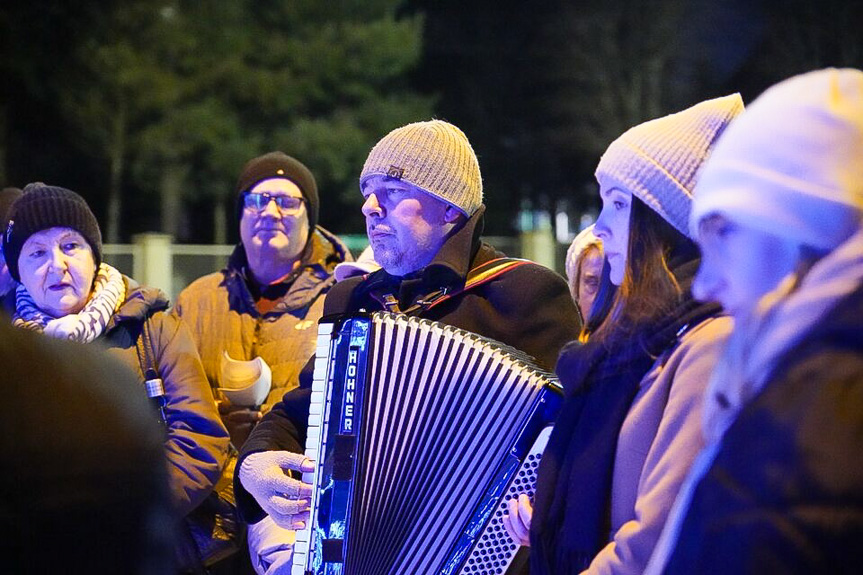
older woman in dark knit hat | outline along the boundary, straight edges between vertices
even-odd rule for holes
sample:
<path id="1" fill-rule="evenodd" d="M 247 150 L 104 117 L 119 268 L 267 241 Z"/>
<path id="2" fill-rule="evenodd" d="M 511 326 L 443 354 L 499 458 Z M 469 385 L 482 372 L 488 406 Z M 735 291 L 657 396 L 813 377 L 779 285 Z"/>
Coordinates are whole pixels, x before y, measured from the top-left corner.
<path id="1" fill-rule="evenodd" d="M 10 211 L 3 248 L 10 273 L 21 284 L 17 287 L 13 325 L 55 337 L 84 343 L 99 342 L 136 371 L 141 381 L 141 394 L 145 393 L 145 380 L 155 380 L 154 376 L 145 377 L 144 372 L 151 366 L 163 383 L 165 404 L 163 414 L 166 430 L 165 445 L 174 505 L 179 517 L 185 516 L 195 509 L 212 491 L 226 461 L 229 443 L 228 434 L 221 422 L 195 346 L 185 326 L 166 312 L 168 300 L 160 290 L 141 286 L 101 260 L 102 252 L 101 233 L 95 217 L 82 197 L 64 188 L 35 183 L 27 186 Z"/>

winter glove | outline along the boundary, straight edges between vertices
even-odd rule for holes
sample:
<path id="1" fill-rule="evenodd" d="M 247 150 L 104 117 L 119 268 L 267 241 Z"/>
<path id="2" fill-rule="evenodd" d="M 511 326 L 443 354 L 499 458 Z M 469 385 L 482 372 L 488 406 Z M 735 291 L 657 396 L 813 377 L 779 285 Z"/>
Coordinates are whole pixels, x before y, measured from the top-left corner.
<path id="1" fill-rule="evenodd" d="M 250 493 L 265 512 L 272 517 L 276 524 L 286 529 L 303 529 L 309 517 L 309 509 L 312 485 L 295 479 L 290 476 L 291 470 L 307 473 L 314 471 L 314 463 L 302 454 L 283 451 L 266 451 L 251 454 L 242 461 L 239 476 L 242 485 Z"/>
<path id="2" fill-rule="evenodd" d="M 263 520 L 248 526 L 248 543 L 251 561 L 257 575 L 277 575 L 281 573 L 289 574 L 291 569 L 293 546 L 295 539 L 295 531 L 278 527 L 270 516 L 266 516 Z"/>

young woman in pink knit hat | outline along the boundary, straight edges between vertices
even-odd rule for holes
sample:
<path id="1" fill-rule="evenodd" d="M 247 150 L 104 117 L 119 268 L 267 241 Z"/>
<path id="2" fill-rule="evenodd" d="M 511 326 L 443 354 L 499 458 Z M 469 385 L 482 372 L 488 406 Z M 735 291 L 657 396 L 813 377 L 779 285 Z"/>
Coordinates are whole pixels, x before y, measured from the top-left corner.
<path id="1" fill-rule="evenodd" d="M 506 524 L 514 541 L 530 546 L 531 574 L 593 573 L 642 573 L 680 485 L 701 445 L 700 408 L 705 382 L 731 325 L 715 304 L 698 304 L 691 295 L 690 286 L 699 263 L 698 249 L 688 234 L 688 219 L 697 171 L 725 127 L 744 107 L 738 94 L 702 102 L 682 112 L 635 126 L 610 145 L 596 170 L 603 207 L 593 232 L 602 240 L 612 283 L 619 287 L 607 318 L 585 344 L 574 342 L 562 350 L 556 370 L 565 388 L 565 402 L 540 465 L 534 503 L 526 493 L 510 501 Z"/>

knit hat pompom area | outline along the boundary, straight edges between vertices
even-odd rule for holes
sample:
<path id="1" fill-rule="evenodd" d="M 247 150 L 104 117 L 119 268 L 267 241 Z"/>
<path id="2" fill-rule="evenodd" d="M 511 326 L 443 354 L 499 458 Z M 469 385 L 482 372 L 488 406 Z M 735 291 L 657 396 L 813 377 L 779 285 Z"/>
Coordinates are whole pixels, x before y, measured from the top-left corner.
<path id="1" fill-rule="evenodd" d="M 311 171 L 300 161 L 280 151 L 273 151 L 248 161 L 243 168 L 235 188 L 235 192 L 238 196 L 238 216 L 242 216 L 242 194 L 248 191 L 257 184 L 267 179 L 278 178 L 286 179 L 298 186 L 306 201 L 310 229 L 314 229 L 318 221 L 319 207 L 318 191 L 316 181 Z"/>
<path id="2" fill-rule="evenodd" d="M 47 185 L 41 182 L 25 185 L 23 193 L 11 206 L 8 216 L 9 220 L 5 232 L 3 248 L 6 261 L 10 274 L 15 281 L 20 282 L 18 263 L 20 253 L 26 240 L 35 233 L 55 227 L 70 228 L 80 233 L 88 243 L 93 253 L 96 269 L 100 266 L 102 259 L 102 239 L 100 229 L 95 216 L 84 199 L 76 193 L 65 188 Z"/>
<path id="3" fill-rule="evenodd" d="M 772 235 L 821 250 L 832 250 L 859 229 L 863 206 L 863 74 L 860 70 L 828 68 L 799 75 L 774 85 L 755 100 L 720 140 L 700 176 L 690 221 L 694 234 L 702 218 L 715 214 L 721 214 L 736 222 Z"/>
<path id="4" fill-rule="evenodd" d="M 689 237 L 689 217 L 697 174 L 717 140 L 732 120 L 744 110 L 744 104 L 738 93 L 702 102 L 680 112 L 643 123 L 628 130 L 610 145 L 599 162 L 595 175 L 602 188 L 617 187 L 631 192 L 683 234 Z"/>
<path id="5" fill-rule="evenodd" d="M 371 177 L 377 175 L 390 177 L 413 185 L 455 207 L 468 216 L 473 215 L 483 202 L 483 186 L 477 157 L 465 134 L 455 126 L 440 119 L 409 124 L 391 131 L 373 147 L 363 167 L 360 178 L 360 188 Z"/>

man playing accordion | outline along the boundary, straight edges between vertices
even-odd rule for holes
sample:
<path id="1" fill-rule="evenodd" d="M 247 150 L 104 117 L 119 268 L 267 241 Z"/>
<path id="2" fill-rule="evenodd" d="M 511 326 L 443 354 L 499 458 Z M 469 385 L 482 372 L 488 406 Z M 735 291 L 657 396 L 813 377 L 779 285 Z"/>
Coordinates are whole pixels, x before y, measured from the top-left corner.
<path id="1" fill-rule="evenodd" d="M 562 345 L 578 337 L 580 322 L 565 281 L 556 273 L 532 262 L 509 259 L 480 239 L 483 223 L 482 182 L 477 158 L 465 135 L 458 128 L 446 122 L 434 120 L 406 125 L 387 134 L 371 151 L 360 176 L 360 187 L 365 200 L 362 208 L 370 244 L 382 269 L 367 275 L 350 278 L 331 288 L 324 305 L 324 315 L 363 311 L 388 311 L 428 319 L 494 339 L 533 356 L 541 367 L 552 370 Z M 311 392 L 312 360 L 301 376 L 300 387 L 289 391 L 255 429 L 243 448 L 235 481 L 238 505 L 245 520 L 254 524 L 269 514 L 274 522 L 285 529 L 302 529 L 309 520 L 310 485 L 292 477 L 291 471 L 311 472 L 314 463 L 303 455 Z"/>

